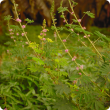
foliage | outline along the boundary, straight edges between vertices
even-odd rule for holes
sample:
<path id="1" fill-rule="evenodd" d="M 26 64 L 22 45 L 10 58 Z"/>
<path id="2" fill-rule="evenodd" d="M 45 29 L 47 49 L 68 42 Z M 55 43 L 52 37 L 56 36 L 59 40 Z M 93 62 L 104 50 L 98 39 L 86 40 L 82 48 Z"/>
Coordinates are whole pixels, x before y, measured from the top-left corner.
<path id="1" fill-rule="evenodd" d="M 76 17 L 73 9 L 71 9 L 74 13 L 70 12 L 74 17 L 75 24 L 68 24 L 63 14 L 64 11 L 68 11 L 67 8 L 60 7 L 58 10 L 62 13 L 63 17 L 67 24 L 63 27 L 56 27 L 54 17 L 52 13 L 51 13 L 53 21 L 53 27 L 55 40 L 50 39 L 49 37 L 45 37 L 48 30 L 46 27 L 46 21 L 43 22 L 42 30 L 38 36 L 39 43 L 34 42 L 30 42 L 25 31 L 26 25 L 22 25 L 20 19 L 18 18 L 14 21 L 17 21 L 17 25 L 8 25 L 9 29 L 9 33 L 11 40 L 6 43 L 4 43 L 10 47 L 6 52 L 2 60 L 0 71 L 0 105 L 2 108 L 6 108 L 10 110 L 53 110 L 105 110 L 110 104 L 110 54 L 109 56 L 110 51 L 110 47 L 109 38 L 97 31 L 93 33 L 84 30 L 79 21 Z M 69 36 L 70 35 L 76 37 L 80 45 L 71 45 L 72 53 L 69 48 L 65 45 L 68 43 Z M 61 39 L 59 32 L 63 30 L 67 30 L 70 34 L 65 38 L 67 39 Z M 93 41 L 90 39 L 92 35 L 96 35 L 100 37 L 97 40 Z M 85 12 L 88 16 L 93 17 L 92 13 Z M 32 20 L 26 19 L 27 23 L 32 23 Z M 58 41 L 57 43 L 58 37 L 62 44 L 59 45 Z M 88 46 L 86 43 L 87 39 L 91 45 Z M 101 48 L 101 51 L 97 49 L 95 45 Z M 11 17 L 6 17 L 7 20 L 11 19 Z M 83 32 L 83 37 L 79 34 Z M 69 0 L 70 5 L 71 7 L 71 3 Z"/>

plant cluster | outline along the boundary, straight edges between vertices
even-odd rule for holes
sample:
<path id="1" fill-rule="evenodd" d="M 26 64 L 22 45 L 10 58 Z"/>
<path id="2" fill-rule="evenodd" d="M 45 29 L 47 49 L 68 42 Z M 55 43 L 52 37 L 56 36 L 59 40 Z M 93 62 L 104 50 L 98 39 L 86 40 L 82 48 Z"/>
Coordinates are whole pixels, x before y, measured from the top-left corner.
<path id="1" fill-rule="evenodd" d="M 15 10 L 17 17 L 16 21 L 18 25 L 10 25 L 8 20 L 12 19 L 11 16 L 6 16 L 5 18 L 8 22 L 9 34 L 11 41 L 4 43 L 10 47 L 7 51 L 5 56 L 3 57 L 1 66 L 0 71 L 0 106 L 6 110 L 105 110 L 110 104 L 110 44 L 110 39 L 105 36 L 98 31 L 96 31 L 93 33 L 86 31 L 86 27 L 82 27 L 80 23 L 82 19 L 77 19 L 74 11 L 72 5 L 76 5 L 76 3 L 69 0 L 70 5 L 72 12 L 70 12 L 66 7 L 62 7 L 62 3 L 58 9 L 59 13 L 62 13 L 61 17 L 64 19 L 65 25 L 64 27 L 56 27 L 55 22 L 56 20 L 53 13 L 54 5 L 51 10 L 51 14 L 53 22 L 52 28 L 55 32 L 54 34 L 55 40 L 49 39 L 51 38 L 46 37 L 46 32 L 49 31 L 46 27 L 46 22 L 44 19 L 43 23 L 42 30 L 39 34 L 38 39 L 39 37 L 39 44 L 29 41 L 27 35 L 29 34 L 25 31 L 26 25 L 21 25 L 22 21 L 19 19 L 17 11 L 17 4 L 13 1 Z M 78 42 L 80 42 L 81 46 L 75 45 L 77 46 L 72 47 L 72 53 L 66 45 L 68 42 L 69 36 L 77 37 Z M 73 15 L 73 23 L 69 25 L 64 15 L 64 11 L 67 11 Z M 65 30 L 71 33 L 65 39 L 61 39 L 59 32 Z M 91 41 L 91 35 L 95 35 L 99 37 L 96 41 Z M 92 13 L 88 12 L 84 12 L 84 16 L 86 14 L 91 17 L 95 17 Z M 32 20 L 26 19 L 26 23 L 32 23 Z M 58 37 L 61 42 L 60 46 L 57 41 Z M 86 44 L 87 40 L 91 45 Z M 83 33 L 83 38 L 79 35 Z M 63 44 L 63 49 L 59 47 Z M 101 48 L 100 50 L 96 47 Z"/>

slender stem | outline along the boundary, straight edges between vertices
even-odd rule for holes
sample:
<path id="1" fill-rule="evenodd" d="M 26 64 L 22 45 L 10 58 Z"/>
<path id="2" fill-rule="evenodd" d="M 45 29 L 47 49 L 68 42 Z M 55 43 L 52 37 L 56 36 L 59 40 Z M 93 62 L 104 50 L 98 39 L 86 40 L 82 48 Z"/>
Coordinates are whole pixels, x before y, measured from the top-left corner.
<path id="1" fill-rule="evenodd" d="M 102 60 L 103 60 L 102 56 L 95 46 L 93 42 L 88 38 L 86 33 L 83 31 L 83 32 L 87 38 L 88 40 L 96 51 L 98 55 L 99 55 Z M 78 20 L 72 7 L 70 0 L 69 1 L 69 2 L 71 9 L 74 14 L 75 19 L 78 21 Z M 82 29 L 84 28 L 82 27 L 80 22 L 78 22 L 78 23 L 81 28 Z"/>
<path id="2" fill-rule="evenodd" d="M 52 16 L 52 12 L 51 14 L 53 22 L 53 24 L 55 28 L 57 35 L 62 43 L 65 49 L 67 49 L 66 45 L 65 45 L 60 36 L 56 27 L 53 15 Z M 89 75 L 85 75 L 87 74 L 83 71 L 82 67 L 81 69 L 76 61 L 74 61 L 77 66 L 78 67 L 79 67 L 79 68 L 84 75 L 87 76 Z M 92 83 L 101 90 L 99 86 L 95 83 L 93 82 L 95 81 L 93 81 L 89 78 Z M 72 60 L 72 58 L 73 58 L 71 54 L 70 53 L 69 51 L 68 54 Z M 110 97 L 110 95 L 104 91 L 105 94 Z"/>
<path id="3" fill-rule="evenodd" d="M 26 39 L 27 39 L 29 45 L 30 42 L 24 30 L 24 28 L 22 28 L 22 25 L 20 21 L 19 23 L 21 28 L 23 32 Z M 17 11 L 16 4 L 15 5 L 15 0 L 13 0 L 14 7 L 17 18 L 19 18 Z"/>

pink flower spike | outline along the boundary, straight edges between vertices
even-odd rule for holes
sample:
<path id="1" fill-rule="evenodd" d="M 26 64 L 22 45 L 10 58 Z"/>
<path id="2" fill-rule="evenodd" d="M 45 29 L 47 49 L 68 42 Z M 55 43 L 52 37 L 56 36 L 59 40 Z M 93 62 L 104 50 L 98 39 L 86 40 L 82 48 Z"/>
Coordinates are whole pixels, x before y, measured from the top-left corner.
<path id="1" fill-rule="evenodd" d="M 9 50 L 7 50 L 7 53 L 9 53 Z"/>
<path id="2" fill-rule="evenodd" d="M 24 36 L 24 33 L 20 34 L 23 36 Z"/>
<path id="3" fill-rule="evenodd" d="M 13 35 L 15 33 L 10 33 L 10 35 Z"/>
<path id="4" fill-rule="evenodd" d="M 64 39 L 63 42 L 66 42 L 66 39 Z"/>
<path id="5" fill-rule="evenodd" d="M 12 39 L 15 37 L 11 36 L 11 40 Z"/>
<path id="6" fill-rule="evenodd" d="M 79 75 L 82 75 L 80 72 Z"/>
<path id="7" fill-rule="evenodd" d="M 47 39 L 44 38 L 41 40 L 45 41 Z"/>
<path id="8" fill-rule="evenodd" d="M 78 19 L 78 22 L 81 22 L 81 19 Z"/>
<path id="9" fill-rule="evenodd" d="M 79 67 L 76 67 L 76 70 L 79 70 Z"/>
<path id="10" fill-rule="evenodd" d="M 12 29 L 9 29 L 9 31 L 12 31 Z"/>
<path id="11" fill-rule="evenodd" d="M 66 22 L 64 19 L 63 22 Z"/>
<path id="12" fill-rule="evenodd" d="M 6 110 L 7 110 L 7 108 L 3 109 Z"/>
<path id="13" fill-rule="evenodd" d="M 28 44 L 28 42 L 24 42 L 27 44 Z"/>
<path id="14" fill-rule="evenodd" d="M 80 68 L 83 69 L 83 65 L 81 65 Z"/>
<path id="15" fill-rule="evenodd" d="M 16 33 L 17 37 L 19 34 L 20 33 Z"/>
<path id="16" fill-rule="evenodd" d="M 74 14 L 72 11 L 71 14 Z"/>
<path id="17" fill-rule="evenodd" d="M 70 30 L 73 31 L 73 29 Z"/>
<path id="18" fill-rule="evenodd" d="M 21 19 L 17 18 L 16 20 L 17 22 L 21 22 Z"/>
<path id="19" fill-rule="evenodd" d="M 43 33 L 40 33 L 40 35 L 43 35 Z"/>
<path id="20" fill-rule="evenodd" d="M 43 29 L 43 32 L 47 32 L 47 29 Z"/>
<path id="21" fill-rule="evenodd" d="M 78 57 L 74 56 L 74 60 L 75 59 Z"/>
<path id="22" fill-rule="evenodd" d="M 74 79 L 73 84 L 76 84 L 78 82 L 75 80 Z"/>
<path id="23" fill-rule="evenodd" d="M 86 38 L 86 36 L 83 37 Z"/>
<path id="24" fill-rule="evenodd" d="M 43 35 L 46 36 L 46 33 Z"/>
<path id="25" fill-rule="evenodd" d="M 90 35 L 87 36 L 90 37 Z"/>
<path id="26" fill-rule="evenodd" d="M 23 30 L 26 26 L 24 25 L 22 25 Z"/>
<path id="27" fill-rule="evenodd" d="M 67 54 L 68 50 L 68 49 L 66 49 L 65 51 Z"/>
<path id="28" fill-rule="evenodd" d="M 75 61 L 74 57 L 73 59 L 72 57 L 72 61 Z"/>
<path id="29" fill-rule="evenodd" d="M 86 29 L 86 27 L 83 27 L 83 29 Z"/>

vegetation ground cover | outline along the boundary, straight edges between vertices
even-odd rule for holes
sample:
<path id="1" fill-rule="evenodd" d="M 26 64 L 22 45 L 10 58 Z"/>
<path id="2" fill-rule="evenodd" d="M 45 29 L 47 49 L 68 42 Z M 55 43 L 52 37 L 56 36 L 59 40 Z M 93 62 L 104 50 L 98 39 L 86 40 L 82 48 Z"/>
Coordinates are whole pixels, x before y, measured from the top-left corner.
<path id="1" fill-rule="evenodd" d="M 4 17 L 8 22 L 8 31 L 6 35 L 11 39 L 4 44 L 9 47 L 5 47 L 5 53 L 2 47 L 4 53 L 1 57 L 0 76 L 0 103 L 1 107 L 6 109 L 13 110 L 48 110 L 105 110 L 110 104 L 110 42 L 110 38 L 101 33 L 102 29 L 98 29 L 98 31 L 96 27 L 91 28 L 91 33 L 83 28 L 80 23 L 81 19 L 77 19 L 72 8 L 72 14 L 75 18 L 72 20 L 76 23 L 68 24 L 64 16 L 63 11 L 69 10 L 61 5 L 59 10 L 62 14 L 62 16 L 67 24 L 63 27 L 56 27 L 55 22 L 55 18 L 51 12 L 53 23 L 51 29 L 46 27 L 46 22 L 44 19 L 42 27 L 22 24 L 21 20 L 18 18 L 15 21 L 19 24 L 15 25 L 10 25 L 8 20 L 13 19 L 9 16 Z M 86 12 L 87 16 L 94 17 L 94 16 L 91 12 Z M 17 18 L 18 16 L 15 2 L 13 1 Z M 26 19 L 26 22 L 29 23 L 33 22 L 32 20 Z M 108 35 L 107 31 L 103 31 Z M 69 1 L 71 6 L 71 2 Z M 95 32 L 92 31 L 95 30 Z"/>

